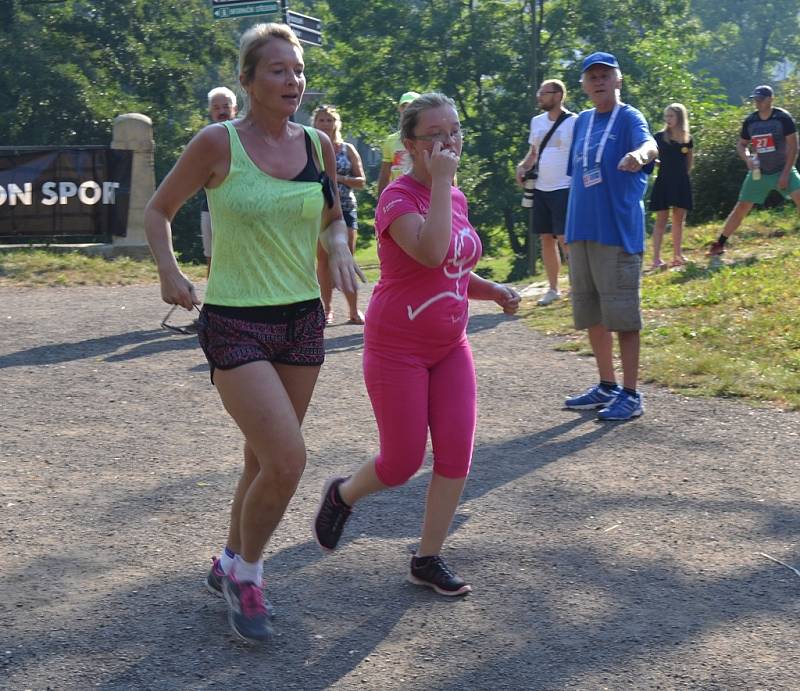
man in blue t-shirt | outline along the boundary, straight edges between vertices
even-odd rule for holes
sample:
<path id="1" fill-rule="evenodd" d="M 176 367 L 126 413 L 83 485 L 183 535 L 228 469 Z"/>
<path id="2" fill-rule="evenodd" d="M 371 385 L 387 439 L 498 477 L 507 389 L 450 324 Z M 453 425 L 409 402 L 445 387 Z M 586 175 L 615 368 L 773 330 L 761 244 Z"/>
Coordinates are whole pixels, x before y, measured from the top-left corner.
<path id="1" fill-rule="evenodd" d="M 717 241 L 711 244 L 707 255 L 716 256 L 725 253 L 725 245 L 755 204 L 762 204 L 771 190 L 777 190 L 786 198 L 791 198 L 800 210 L 800 176 L 796 168 L 798 149 L 798 137 L 796 125 L 792 117 L 787 111 L 773 106 L 773 89 L 766 84 L 755 88 L 750 98 L 754 100 L 756 111 L 750 114 L 743 122 L 736 148 L 738 156 L 744 160 L 748 171 L 741 187 L 738 201 L 726 220 L 722 232 Z"/>
<path id="2" fill-rule="evenodd" d="M 619 100 L 622 77 L 617 59 L 612 54 L 597 52 L 583 59 L 581 86 L 595 107 L 580 114 L 575 124 L 567 172 L 571 181 L 565 240 L 568 245 L 573 316 L 576 329 L 586 329 L 598 365 L 600 382 L 583 393 L 566 399 L 565 407 L 579 410 L 601 408 L 597 417 L 602 420 L 627 420 L 643 414 L 642 396 L 636 391 L 639 361 L 641 320 L 639 291 L 645 229 L 643 199 L 648 177 L 642 169 L 657 157 L 657 147 L 642 113 Z M 614 330 L 618 335 L 623 374 L 623 387 L 617 385 L 612 356 Z"/>

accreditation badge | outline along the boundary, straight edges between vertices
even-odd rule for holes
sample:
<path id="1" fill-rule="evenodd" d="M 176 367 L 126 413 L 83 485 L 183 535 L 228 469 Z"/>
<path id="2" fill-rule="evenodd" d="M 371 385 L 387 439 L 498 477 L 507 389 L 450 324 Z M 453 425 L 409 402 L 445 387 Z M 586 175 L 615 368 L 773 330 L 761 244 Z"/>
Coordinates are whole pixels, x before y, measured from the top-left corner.
<path id="1" fill-rule="evenodd" d="M 585 188 L 597 185 L 602 183 L 603 180 L 599 166 L 595 168 L 584 170 L 583 179 L 583 183 Z"/>

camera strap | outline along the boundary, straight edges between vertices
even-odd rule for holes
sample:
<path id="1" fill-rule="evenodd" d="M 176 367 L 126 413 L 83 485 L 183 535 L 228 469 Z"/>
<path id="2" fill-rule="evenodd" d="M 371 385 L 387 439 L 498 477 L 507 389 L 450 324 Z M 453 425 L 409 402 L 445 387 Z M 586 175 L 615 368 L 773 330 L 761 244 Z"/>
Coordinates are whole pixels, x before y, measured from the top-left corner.
<path id="1" fill-rule="evenodd" d="M 539 147 L 537 155 L 537 166 L 538 168 L 538 163 L 541 159 L 541 154 L 555 131 L 563 121 L 575 115 L 569 111 L 565 111 L 561 113 L 543 139 Z"/>

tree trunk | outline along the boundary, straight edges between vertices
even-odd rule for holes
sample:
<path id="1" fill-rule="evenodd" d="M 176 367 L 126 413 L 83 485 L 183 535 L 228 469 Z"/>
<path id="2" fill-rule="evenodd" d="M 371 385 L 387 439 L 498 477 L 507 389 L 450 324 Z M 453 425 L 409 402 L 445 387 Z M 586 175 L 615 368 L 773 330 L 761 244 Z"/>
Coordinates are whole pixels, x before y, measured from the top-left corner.
<path id="1" fill-rule="evenodd" d="M 503 215 L 506 229 L 509 240 L 509 244 L 514 254 L 518 256 L 525 256 L 527 253 L 527 233 L 523 238 L 522 243 L 519 237 L 515 231 L 514 215 L 513 210 L 509 207 L 503 208 Z"/>

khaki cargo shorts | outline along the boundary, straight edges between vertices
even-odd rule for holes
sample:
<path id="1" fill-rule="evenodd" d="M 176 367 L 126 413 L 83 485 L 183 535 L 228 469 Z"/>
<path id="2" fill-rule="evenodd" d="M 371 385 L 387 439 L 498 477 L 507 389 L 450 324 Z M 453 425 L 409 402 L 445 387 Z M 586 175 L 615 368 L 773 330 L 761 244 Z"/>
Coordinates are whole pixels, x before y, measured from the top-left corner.
<path id="1" fill-rule="evenodd" d="M 571 298 L 575 329 L 585 329 L 601 323 L 610 331 L 640 331 L 642 326 L 640 303 L 640 285 L 642 265 L 642 254 L 628 254 L 622 247 L 606 245 L 590 241 L 570 242 L 568 255 L 570 272 Z"/>

